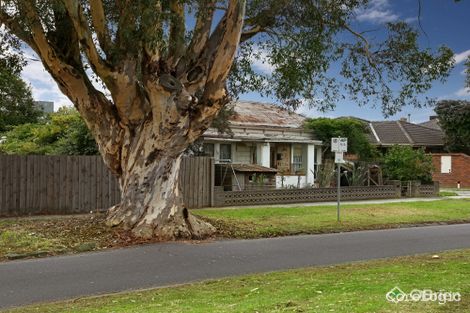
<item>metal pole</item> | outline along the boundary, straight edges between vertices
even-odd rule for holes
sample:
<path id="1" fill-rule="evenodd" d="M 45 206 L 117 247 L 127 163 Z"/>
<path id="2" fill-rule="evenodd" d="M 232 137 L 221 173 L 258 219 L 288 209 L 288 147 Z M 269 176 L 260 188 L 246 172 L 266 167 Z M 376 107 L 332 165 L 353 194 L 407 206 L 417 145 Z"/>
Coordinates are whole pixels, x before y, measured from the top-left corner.
<path id="1" fill-rule="evenodd" d="M 337 221 L 340 222 L 340 197 L 341 193 L 340 186 L 340 163 L 338 163 L 337 166 Z"/>

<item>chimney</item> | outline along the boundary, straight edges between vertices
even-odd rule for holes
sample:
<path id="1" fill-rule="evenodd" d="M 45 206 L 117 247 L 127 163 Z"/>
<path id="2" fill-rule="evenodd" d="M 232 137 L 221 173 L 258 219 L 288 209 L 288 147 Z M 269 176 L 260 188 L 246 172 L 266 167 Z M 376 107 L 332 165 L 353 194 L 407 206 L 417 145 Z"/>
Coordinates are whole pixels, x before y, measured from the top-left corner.
<path id="1" fill-rule="evenodd" d="M 400 121 L 406 122 L 409 120 L 405 117 L 402 117 L 401 116 Z"/>
<path id="2" fill-rule="evenodd" d="M 436 115 L 431 115 L 429 118 L 430 121 L 435 120 L 439 119 L 438 118 L 438 116 Z"/>

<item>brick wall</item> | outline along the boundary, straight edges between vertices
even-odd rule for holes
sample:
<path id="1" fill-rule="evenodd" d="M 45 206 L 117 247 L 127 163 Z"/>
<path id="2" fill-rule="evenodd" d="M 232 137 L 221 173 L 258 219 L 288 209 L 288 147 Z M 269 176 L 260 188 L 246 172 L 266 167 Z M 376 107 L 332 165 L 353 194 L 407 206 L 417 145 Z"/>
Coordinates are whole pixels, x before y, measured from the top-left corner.
<path id="1" fill-rule="evenodd" d="M 460 181 L 461 187 L 470 188 L 470 156 L 462 153 L 436 153 L 432 155 L 433 163 L 435 168 L 435 172 L 433 174 L 433 180 L 439 182 L 442 187 L 457 187 L 457 182 Z M 451 173 L 441 173 L 441 156 L 451 156 Z"/>

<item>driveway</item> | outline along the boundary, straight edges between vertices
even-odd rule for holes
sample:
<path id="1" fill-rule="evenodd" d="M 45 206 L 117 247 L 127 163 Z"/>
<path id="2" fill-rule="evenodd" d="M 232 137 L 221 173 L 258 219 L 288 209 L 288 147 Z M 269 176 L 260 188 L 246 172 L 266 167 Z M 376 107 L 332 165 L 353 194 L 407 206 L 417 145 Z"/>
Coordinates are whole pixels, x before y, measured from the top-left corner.
<path id="1" fill-rule="evenodd" d="M 214 241 L 197 244 L 191 243 L 171 243 L 155 244 L 122 249 L 69 256 L 63 256 L 34 260 L 15 261 L 0 264 L 0 308 L 99 294 L 153 287 L 159 287 L 235 275 L 331 264 L 398 256 L 460 248 L 470 248 L 470 223 L 457 225 L 432 226 L 386 230 L 382 230 L 275 238 L 271 239 Z"/>

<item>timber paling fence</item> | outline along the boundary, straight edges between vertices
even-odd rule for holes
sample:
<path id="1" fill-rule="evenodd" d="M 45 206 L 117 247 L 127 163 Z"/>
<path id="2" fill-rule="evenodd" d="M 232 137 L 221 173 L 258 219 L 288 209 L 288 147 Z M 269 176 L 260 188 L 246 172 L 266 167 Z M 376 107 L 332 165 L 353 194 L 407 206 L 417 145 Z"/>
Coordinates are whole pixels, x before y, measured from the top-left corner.
<path id="1" fill-rule="evenodd" d="M 14 216 L 44 214 L 63 214 L 86 213 L 92 211 L 103 211 L 120 202 L 120 189 L 117 180 L 108 170 L 100 156 L 28 156 L 0 155 L 0 216 Z M 268 189 L 263 190 L 223 191 L 223 187 L 214 185 L 214 159 L 209 157 L 184 157 L 181 164 L 180 179 L 185 205 L 191 209 L 214 206 L 233 206 L 332 201 L 336 200 L 336 188 Z M 398 181 L 389 185 L 356 187 L 342 187 L 342 200 L 384 199 L 406 197 L 434 197 L 438 195 L 440 185 L 422 185 L 417 182 L 402 183 Z"/>
<path id="2" fill-rule="evenodd" d="M 0 216 L 10 216 L 44 214 L 63 214 L 86 213 L 92 211 L 103 211 L 120 202 L 120 188 L 117 180 L 108 170 L 100 156 L 34 156 L 0 155 Z M 181 178 L 184 199 L 188 208 L 197 208 L 210 206 L 213 195 L 213 175 L 212 177 L 213 159 L 206 157 L 189 157 L 182 159 Z"/>

